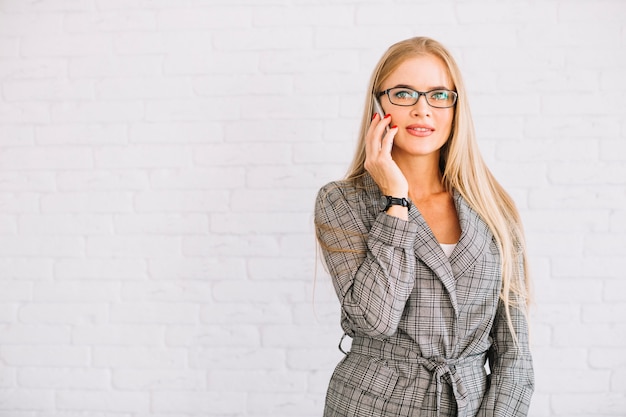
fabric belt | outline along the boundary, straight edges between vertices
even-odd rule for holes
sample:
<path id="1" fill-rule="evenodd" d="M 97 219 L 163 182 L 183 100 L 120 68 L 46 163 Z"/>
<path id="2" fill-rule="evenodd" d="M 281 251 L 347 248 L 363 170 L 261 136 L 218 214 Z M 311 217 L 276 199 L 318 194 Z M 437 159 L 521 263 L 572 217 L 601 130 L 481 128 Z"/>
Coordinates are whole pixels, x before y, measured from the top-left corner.
<path id="1" fill-rule="evenodd" d="M 432 380 L 436 387 L 436 406 L 437 416 L 440 417 L 441 401 L 444 381 L 443 376 L 448 375 L 453 393 L 457 406 L 457 413 L 460 417 L 465 415 L 465 410 L 468 404 L 468 393 L 457 371 L 457 367 L 462 367 L 471 365 L 476 366 L 484 366 L 487 353 L 454 359 L 449 359 L 441 357 L 425 358 L 410 350 L 398 345 L 392 344 L 382 340 L 360 337 L 356 336 L 353 340 L 350 352 L 385 359 L 405 362 L 422 365 L 432 373 Z"/>

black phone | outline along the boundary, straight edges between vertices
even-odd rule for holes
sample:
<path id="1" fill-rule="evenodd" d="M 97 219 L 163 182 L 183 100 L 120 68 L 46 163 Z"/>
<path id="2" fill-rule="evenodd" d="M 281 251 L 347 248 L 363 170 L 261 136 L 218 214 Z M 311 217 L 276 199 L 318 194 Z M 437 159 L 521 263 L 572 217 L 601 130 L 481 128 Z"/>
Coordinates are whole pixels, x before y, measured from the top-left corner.
<path id="1" fill-rule="evenodd" d="M 385 117 L 385 113 L 375 93 L 374 92 L 373 97 L 374 111 L 379 114 L 381 120 Z M 389 126 L 385 126 L 385 132 L 386 134 L 389 130 Z"/>

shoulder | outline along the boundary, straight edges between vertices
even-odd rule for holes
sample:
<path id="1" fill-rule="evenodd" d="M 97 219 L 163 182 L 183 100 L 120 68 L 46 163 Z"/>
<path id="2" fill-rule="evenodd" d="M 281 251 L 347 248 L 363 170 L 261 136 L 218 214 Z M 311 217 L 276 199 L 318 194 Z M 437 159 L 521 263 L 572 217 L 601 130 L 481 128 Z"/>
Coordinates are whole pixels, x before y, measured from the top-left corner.
<path id="1" fill-rule="evenodd" d="M 319 189 L 317 196 L 316 205 L 335 205 L 339 203 L 345 203 L 351 206 L 359 206 L 363 205 L 368 206 L 372 205 L 372 201 L 380 197 L 380 192 L 377 186 L 369 176 L 357 179 L 348 179 L 333 181 L 328 183 Z"/>

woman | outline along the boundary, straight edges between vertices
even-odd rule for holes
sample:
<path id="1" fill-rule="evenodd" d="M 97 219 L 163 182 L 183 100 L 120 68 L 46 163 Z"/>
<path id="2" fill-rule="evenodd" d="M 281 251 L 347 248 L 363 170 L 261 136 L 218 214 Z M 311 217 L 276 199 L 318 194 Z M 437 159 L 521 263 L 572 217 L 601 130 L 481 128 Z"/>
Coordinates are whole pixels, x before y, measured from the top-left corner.
<path id="1" fill-rule="evenodd" d="M 464 85 L 456 62 L 441 44 L 429 38 L 418 37 L 394 44 L 381 59 L 371 78 L 356 155 L 345 180 L 332 182 L 321 189 L 316 200 L 315 220 L 318 239 L 341 306 L 341 326 L 352 339 L 351 351 L 339 363 L 331 379 L 326 398 L 324 417 L 341 416 L 494 416 L 503 417 L 526 416 L 535 382 L 528 342 L 527 311 L 529 283 L 525 273 L 526 258 L 522 226 L 514 203 L 494 178 L 479 155 Z M 386 117 L 373 112 L 375 98 L 379 99 Z M 490 374 L 484 368 L 488 359 Z"/>

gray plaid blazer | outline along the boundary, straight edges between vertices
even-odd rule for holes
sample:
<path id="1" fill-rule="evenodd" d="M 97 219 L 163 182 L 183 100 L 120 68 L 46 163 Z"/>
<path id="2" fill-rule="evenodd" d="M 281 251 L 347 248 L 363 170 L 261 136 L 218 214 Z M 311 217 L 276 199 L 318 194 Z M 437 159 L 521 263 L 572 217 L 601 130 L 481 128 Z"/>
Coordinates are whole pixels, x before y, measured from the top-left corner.
<path id="1" fill-rule="evenodd" d="M 420 416 L 497 417 L 526 416 L 534 386 L 533 366 L 528 343 L 528 329 L 524 313 L 511 307 L 512 321 L 518 337 L 518 347 L 510 334 L 499 295 L 501 288 L 500 257 L 494 238 L 487 225 L 455 190 L 454 197 L 462 231 L 460 239 L 450 258 L 446 256 L 423 218 L 414 206 L 410 208 L 408 222 L 388 215 L 378 201 L 382 193 L 370 176 L 366 175 L 358 186 L 348 181 L 331 182 L 318 192 L 315 210 L 315 222 L 324 257 L 341 305 L 341 325 L 346 334 L 353 338 L 351 350 L 336 367 L 327 390 L 324 417 Z M 484 365 L 488 359 L 491 373 L 487 374 Z"/>

